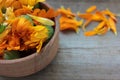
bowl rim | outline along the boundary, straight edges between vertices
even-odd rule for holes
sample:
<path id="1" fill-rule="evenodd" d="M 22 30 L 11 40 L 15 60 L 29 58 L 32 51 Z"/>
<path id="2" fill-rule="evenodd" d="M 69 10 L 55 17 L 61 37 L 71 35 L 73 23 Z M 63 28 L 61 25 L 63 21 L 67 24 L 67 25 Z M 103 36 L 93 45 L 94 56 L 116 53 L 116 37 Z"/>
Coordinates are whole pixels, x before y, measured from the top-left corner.
<path id="1" fill-rule="evenodd" d="M 43 47 L 39 53 L 36 53 L 36 52 L 32 54 L 25 57 L 11 60 L 0 60 L 0 64 L 11 64 L 20 62 L 25 61 L 27 61 L 32 59 L 37 56 L 42 54 L 46 49 L 44 49 L 50 45 L 50 42 L 54 42 L 55 37 L 57 34 L 59 30 L 59 27 L 57 25 L 57 18 L 55 16 L 54 20 L 55 24 L 54 27 L 55 25 L 55 31 L 52 37 L 48 43 Z M 50 5 L 44 2 L 39 2 L 49 8 L 52 7 Z"/>

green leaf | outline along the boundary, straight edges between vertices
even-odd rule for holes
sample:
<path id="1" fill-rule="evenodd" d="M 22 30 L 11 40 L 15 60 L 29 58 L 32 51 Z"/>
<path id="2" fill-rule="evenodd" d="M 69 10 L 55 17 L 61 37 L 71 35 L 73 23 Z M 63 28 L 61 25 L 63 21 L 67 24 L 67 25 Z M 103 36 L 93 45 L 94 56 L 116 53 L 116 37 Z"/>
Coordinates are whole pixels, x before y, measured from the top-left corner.
<path id="1" fill-rule="evenodd" d="M 54 30 L 52 26 L 45 26 L 48 30 L 48 37 L 49 35 L 48 39 L 49 39 L 53 36 L 54 32 Z"/>
<path id="2" fill-rule="evenodd" d="M 0 34 L 5 30 L 6 26 L 2 24 L 0 24 Z"/>
<path id="3" fill-rule="evenodd" d="M 20 17 L 23 17 L 30 21 L 32 24 L 33 26 L 34 24 L 34 23 L 31 17 L 27 15 L 23 15 Z"/>
<path id="4" fill-rule="evenodd" d="M 12 50 L 10 51 L 5 51 L 4 54 L 3 58 L 6 60 L 10 60 L 20 58 L 20 56 L 19 51 Z"/>
<path id="5" fill-rule="evenodd" d="M 52 26 L 45 26 L 48 30 L 48 39 L 44 42 L 43 46 L 44 46 L 49 42 L 52 37 L 54 33 L 54 30 Z"/>

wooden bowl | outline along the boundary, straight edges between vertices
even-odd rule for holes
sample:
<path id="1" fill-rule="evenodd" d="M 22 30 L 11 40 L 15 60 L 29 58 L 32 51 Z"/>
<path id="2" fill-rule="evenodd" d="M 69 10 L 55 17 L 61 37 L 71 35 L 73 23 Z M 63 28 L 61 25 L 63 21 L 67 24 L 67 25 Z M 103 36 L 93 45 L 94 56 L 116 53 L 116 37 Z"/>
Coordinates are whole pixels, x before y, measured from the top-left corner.
<path id="1" fill-rule="evenodd" d="M 58 45 L 59 37 L 58 38 L 59 27 L 55 25 L 55 32 L 53 36 L 50 41 L 46 44 L 46 46 L 42 48 L 41 52 L 39 54 L 35 53 L 23 58 L 12 60 L 0 60 L 0 74 L 1 76 L 14 77 L 18 77 L 27 76 L 37 72 L 41 70 L 47 66 L 54 58 L 56 54 L 58 49 Z M 40 3 L 43 8 L 48 9 L 49 9 L 49 6 L 44 3 Z M 54 19 L 55 23 L 56 25 L 56 19 Z"/>

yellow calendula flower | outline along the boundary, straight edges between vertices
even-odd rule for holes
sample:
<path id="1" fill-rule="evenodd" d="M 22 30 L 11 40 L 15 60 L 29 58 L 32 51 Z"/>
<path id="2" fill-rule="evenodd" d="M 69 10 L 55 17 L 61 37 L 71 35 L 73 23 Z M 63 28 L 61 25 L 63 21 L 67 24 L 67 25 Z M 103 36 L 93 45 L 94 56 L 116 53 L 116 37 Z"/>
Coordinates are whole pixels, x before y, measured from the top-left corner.
<path id="1" fill-rule="evenodd" d="M 30 35 L 30 40 L 28 40 L 25 42 L 25 45 L 29 45 L 30 47 L 33 47 L 36 46 L 37 52 L 39 52 L 41 49 L 42 48 L 42 45 L 48 39 L 48 29 L 45 26 L 40 25 L 33 27 L 34 28 L 34 32 Z M 37 45 L 37 46 L 36 45 Z"/>
<path id="2" fill-rule="evenodd" d="M 19 0 L 22 4 L 34 6 L 36 3 L 40 2 L 44 2 L 46 0 Z"/>

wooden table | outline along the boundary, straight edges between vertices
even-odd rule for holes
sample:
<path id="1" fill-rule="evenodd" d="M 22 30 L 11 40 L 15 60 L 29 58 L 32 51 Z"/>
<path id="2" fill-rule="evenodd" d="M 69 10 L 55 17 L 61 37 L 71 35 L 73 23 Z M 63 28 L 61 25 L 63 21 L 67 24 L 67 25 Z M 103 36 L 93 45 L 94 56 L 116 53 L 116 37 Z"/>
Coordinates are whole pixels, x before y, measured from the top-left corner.
<path id="1" fill-rule="evenodd" d="M 77 33 L 71 31 L 69 32 L 60 32 L 60 38 L 58 54 L 57 53 L 56 57 L 50 65 L 49 65 L 43 70 L 31 76 L 30 76 L 23 78 L 10 78 L 0 77 L 0 80 L 120 80 L 120 18 L 118 17 L 117 29 L 118 31 L 118 36 L 116 36 L 111 32 L 109 31 L 106 35 L 102 36 L 86 37 L 83 35 L 83 31 L 81 30 L 79 34 L 75 34 Z M 48 0 L 47 2 L 55 8 L 57 9 L 58 8 L 62 5 L 66 7 L 70 7 L 74 13 L 78 11 L 83 12 L 90 6 L 93 5 L 98 5 L 96 6 L 100 9 L 103 9 L 108 8 L 115 13 L 120 13 L 120 1 L 118 0 Z M 91 24 L 89 27 L 95 26 L 97 24 Z"/>

